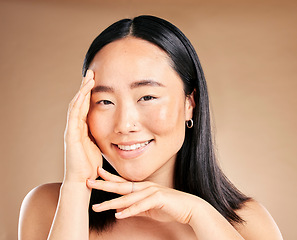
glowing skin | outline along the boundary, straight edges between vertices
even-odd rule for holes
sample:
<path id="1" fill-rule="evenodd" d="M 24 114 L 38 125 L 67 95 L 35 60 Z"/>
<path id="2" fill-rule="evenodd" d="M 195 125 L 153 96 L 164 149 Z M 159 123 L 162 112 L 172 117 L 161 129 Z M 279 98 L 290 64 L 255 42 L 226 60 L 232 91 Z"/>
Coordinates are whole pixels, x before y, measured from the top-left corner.
<path id="1" fill-rule="evenodd" d="M 88 116 L 89 128 L 96 142 L 106 159 L 110 162 L 120 175 L 129 180 L 136 181 L 148 180 L 164 184 L 167 180 L 166 185 L 172 185 L 173 169 L 177 153 L 183 144 L 185 132 L 185 121 L 191 119 L 194 105 L 193 96 L 185 97 L 182 81 L 170 65 L 170 60 L 165 52 L 156 46 L 146 41 L 130 37 L 110 43 L 98 52 L 90 65 L 90 69 L 94 71 L 95 86 L 92 91 L 90 110 Z"/>

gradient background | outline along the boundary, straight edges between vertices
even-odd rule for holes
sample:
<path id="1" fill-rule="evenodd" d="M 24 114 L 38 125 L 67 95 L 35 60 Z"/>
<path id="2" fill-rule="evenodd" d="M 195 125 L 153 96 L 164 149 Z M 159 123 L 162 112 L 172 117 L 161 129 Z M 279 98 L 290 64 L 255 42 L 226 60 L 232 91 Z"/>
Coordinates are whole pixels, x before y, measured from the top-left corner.
<path id="1" fill-rule="evenodd" d="M 297 35 L 297 1 L 218 1 L 163 0 L 143 1 L 85 1 L 2 1 L 0 3 L 0 26 L 1 118 L 1 152 L 0 185 L 1 189 L 0 206 L 0 239 L 16 239 L 19 209 L 23 198 L 31 189 L 40 184 L 61 181 L 63 174 L 63 135 L 68 104 L 79 87 L 81 79 L 81 69 L 84 55 L 93 39 L 106 27 L 115 21 L 125 17 L 133 17 L 140 14 L 153 14 L 164 18 L 174 23 L 186 34 L 196 48 L 204 69 L 209 88 L 219 160 L 226 174 L 242 191 L 263 203 L 272 214 L 280 228 L 285 239 L 290 240 L 297 239 L 296 225 L 297 173 L 296 149 L 297 131 L 296 97 L 297 49 L 296 45 Z"/>

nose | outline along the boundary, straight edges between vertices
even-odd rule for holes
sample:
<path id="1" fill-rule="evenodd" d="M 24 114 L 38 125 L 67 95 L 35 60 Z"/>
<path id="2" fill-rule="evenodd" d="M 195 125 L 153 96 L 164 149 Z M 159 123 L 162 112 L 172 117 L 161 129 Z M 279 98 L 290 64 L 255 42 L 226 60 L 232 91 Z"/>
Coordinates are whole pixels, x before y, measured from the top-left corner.
<path id="1" fill-rule="evenodd" d="M 136 107 L 132 104 L 126 104 L 121 104 L 121 106 L 118 106 L 117 110 L 115 117 L 116 117 L 115 121 L 115 125 L 114 129 L 115 133 L 126 134 L 132 133 L 133 132 L 137 132 L 139 129 L 139 115 Z"/>

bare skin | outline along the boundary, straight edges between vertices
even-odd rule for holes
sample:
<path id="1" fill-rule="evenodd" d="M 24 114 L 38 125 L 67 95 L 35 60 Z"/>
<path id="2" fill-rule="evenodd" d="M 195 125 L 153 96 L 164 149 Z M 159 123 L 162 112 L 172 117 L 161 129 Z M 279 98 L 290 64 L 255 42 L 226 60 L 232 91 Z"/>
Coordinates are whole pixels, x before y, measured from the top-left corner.
<path id="1" fill-rule="evenodd" d="M 55 213 L 58 200 L 61 183 L 53 183 L 40 186 L 30 192 L 24 201 L 22 207 L 22 215 L 20 219 L 21 223 L 19 231 L 19 239 L 47 239 Z M 128 235 L 130 240 L 138 239 L 197 239 L 193 234 L 193 230 L 185 225 L 176 223 L 168 224 L 161 223 L 142 217 L 132 217 L 124 220 L 118 221 L 110 231 L 103 232 L 99 234 L 96 232 L 90 232 L 89 240 L 110 239 L 127 239 Z M 268 212 L 262 205 L 255 201 L 250 201 L 244 205 L 246 206 L 237 212 L 247 222 L 243 225 L 239 224 L 235 225 L 235 228 L 245 240 L 264 239 L 282 239 L 281 235 L 277 226 Z"/>
<path id="2" fill-rule="evenodd" d="M 75 240 L 100 239 L 195 239 L 203 240 L 214 239 L 278 240 L 283 239 L 273 219 L 263 206 L 255 201 L 248 202 L 237 212 L 247 223 L 232 226 L 216 209 L 199 197 L 172 189 L 173 171 L 176 154 L 184 140 L 185 122 L 191 119 L 195 104 L 192 96 L 184 96 L 181 80 L 172 68 L 166 54 L 156 46 L 145 41 L 130 37 L 109 44 L 96 54 L 78 93 L 69 106 L 67 124 L 65 132 L 65 170 L 63 183 L 49 184 L 38 187 L 28 194 L 22 205 L 20 216 L 19 233 L 19 240 L 46 239 L 50 240 L 69 239 Z M 110 230 L 99 233 L 89 231 L 88 220 L 88 208 L 91 189 L 97 189 L 120 194 L 121 197 L 93 206 L 93 210 L 98 212 L 116 208 L 117 221 Z M 120 177 L 113 175 L 103 170 L 101 152 L 119 173 Z M 95 144 L 88 134 L 89 128 L 94 138 Z M 104 180 L 94 180 L 100 175 Z"/>

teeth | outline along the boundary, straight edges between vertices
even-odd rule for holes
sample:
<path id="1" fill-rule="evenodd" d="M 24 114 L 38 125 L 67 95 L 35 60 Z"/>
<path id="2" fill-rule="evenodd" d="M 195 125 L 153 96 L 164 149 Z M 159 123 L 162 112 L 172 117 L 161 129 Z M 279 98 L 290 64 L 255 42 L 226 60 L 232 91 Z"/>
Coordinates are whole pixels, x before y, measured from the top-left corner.
<path id="1" fill-rule="evenodd" d="M 139 143 L 131 145 L 117 145 L 119 149 L 127 151 L 135 150 L 142 147 L 146 146 L 150 141 L 147 141 L 143 143 Z"/>

